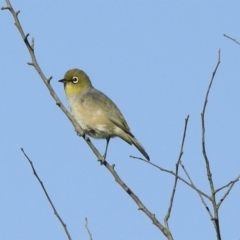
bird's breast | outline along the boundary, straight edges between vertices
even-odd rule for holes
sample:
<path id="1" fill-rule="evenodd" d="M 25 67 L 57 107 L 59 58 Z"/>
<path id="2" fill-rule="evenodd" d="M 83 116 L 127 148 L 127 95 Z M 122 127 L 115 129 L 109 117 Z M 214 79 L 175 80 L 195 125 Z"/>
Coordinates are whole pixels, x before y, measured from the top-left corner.
<path id="1" fill-rule="evenodd" d="M 72 113 L 74 117 L 83 130 L 89 135 L 95 138 L 107 138 L 114 135 L 113 134 L 115 126 L 110 122 L 108 117 L 106 114 L 106 112 L 95 104 L 94 107 L 90 102 L 83 98 L 77 98 L 73 96 L 73 97 L 68 98 L 68 103 Z"/>

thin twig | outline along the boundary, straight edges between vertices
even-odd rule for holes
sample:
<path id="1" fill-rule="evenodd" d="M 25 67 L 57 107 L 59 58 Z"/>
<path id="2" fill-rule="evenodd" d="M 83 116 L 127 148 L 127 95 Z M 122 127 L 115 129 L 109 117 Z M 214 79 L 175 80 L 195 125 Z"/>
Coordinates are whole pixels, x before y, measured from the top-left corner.
<path id="1" fill-rule="evenodd" d="M 166 215 L 164 219 L 165 225 L 168 229 L 169 228 L 168 221 L 170 217 L 172 208 L 177 185 L 178 175 L 179 163 L 180 165 L 182 154 L 183 156 L 183 149 L 185 141 L 187 126 L 189 118 L 189 114 L 185 120 L 184 130 L 182 139 L 180 151 L 178 159 L 176 163 L 175 178 L 172 192 L 170 200 L 169 207 L 167 211 Z"/>
<path id="2" fill-rule="evenodd" d="M 235 179 L 231 181 L 227 184 L 215 190 L 215 194 L 216 193 L 220 191 L 225 188 L 229 187 L 230 185 L 235 184 L 238 180 L 239 182 L 240 176 L 239 174 L 238 177 Z"/>
<path id="3" fill-rule="evenodd" d="M 164 219 L 165 227 L 167 227 L 169 230 L 169 226 L 168 221 L 170 217 L 173 205 L 174 198 L 176 191 L 177 184 L 178 178 L 178 172 L 180 160 L 178 158 L 178 160 L 175 166 L 175 174 L 177 175 L 175 175 L 173 187 L 172 192 L 169 203 L 169 206 L 166 214 Z M 181 152 L 179 158 L 181 158 L 182 154 Z"/>
<path id="4" fill-rule="evenodd" d="M 206 94 L 204 103 L 203 110 L 201 114 L 202 126 L 202 150 L 205 161 L 207 173 L 208 178 L 210 187 L 211 189 L 212 194 L 214 194 L 215 193 L 213 181 L 211 172 L 210 168 L 210 164 L 207 156 L 205 144 L 205 113 L 208 100 L 209 93 L 214 79 L 216 73 L 219 65 L 220 63 L 220 51 L 219 49 L 218 56 L 218 61 L 214 71 L 212 75 L 212 77 Z"/>
<path id="5" fill-rule="evenodd" d="M 201 195 L 199 191 L 196 192 L 198 193 L 201 200 L 201 201 L 205 207 L 205 208 L 207 211 L 210 217 L 211 220 L 213 217 L 213 216 L 207 205 L 206 201 L 204 199 L 202 193 Z M 188 172 L 185 167 L 182 163 L 182 162 L 180 163 L 182 168 L 190 182 L 192 186 L 195 186 Z M 208 200 L 212 201 L 211 200 L 211 197 L 208 196 Z"/>
<path id="6" fill-rule="evenodd" d="M 211 80 L 209 84 L 205 98 L 205 99 L 202 112 L 201 114 L 202 130 L 202 150 L 205 162 L 207 175 L 208 180 L 211 191 L 211 200 L 213 208 L 214 214 L 214 218 L 212 218 L 216 232 L 218 240 L 221 240 L 221 236 L 220 232 L 219 223 L 218 209 L 217 207 L 215 191 L 213 179 L 210 167 L 210 163 L 207 154 L 205 142 L 205 113 L 207 105 L 208 99 L 208 98 L 213 81 L 221 61 L 221 52 L 219 48 L 218 55 L 218 59 L 217 64 L 213 72 Z"/>
<path id="7" fill-rule="evenodd" d="M 168 239 L 171 240 L 173 239 L 168 229 L 163 226 L 158 220 L 155 216 L 155 214 L 151 213 L 145 206 L 141 201 L 134 193 L 122 180 L 114 169 L 115 165 L 111 165 L 106 161 L 105 160 L 104 164 L 106 168 L 110 171 L 115 179 L 115 180 L 125 191 L 133 200 L 138 206 L 139 207 L 138 209 L 144 212 L 152 221 L 155 226 L 157 226 Z"/>
<path id="8" fill-rule="evenodd" d="M 57 211 L 47 192 L 46 188 L 45 188 L 43 183 L 37 173 L 34 167 L 33 163 L 30 159 L 25 152 L 23 148 L 21 148 L 21 150 L 24 155 L 30 164 L 33 171 L 34 176 L 35 176 L 40 184 L 42 189 L 43 189 L 44 193 L 54 212 L 54 213 L 60 222 L 63 227 L 66 234 L 69 240 L 71 240 L 72 239 L 69 232 L 68 233 L 67 225 L 65 224 L 60 216 Z"/>
<path id="9" fill-rule="evenodd" d="M 228 195 L 236 182 L 239 181 L 240 177 L 239 175 L 235 180 L 231 181 L 228 185 L 229 187 L 225 194 L 223 196 L 220 200 L 218 204 L 217 203 L 217 208 L 219 208 L 222 203 Z"/>
<path id="10" fill-rule="evenodd" d="M 235 39 L 225 34 L 223 34 L 223 36 L 233 41 L 239 45 L 240 45 L 240 42 L 239 42 Z"/>
<path id="11" fill-rule="evenodd" d="M 155 167 L 161 171 L 168 173 L 174 176 L 175 178 L 176 176 L 175 172 L 174 172 L 171 170 L 165 169 L 153 163 L 152 161 L 150 162 L 142 158 L 133 156 L 130 156 L 131 158 L 140 160 Z M 193 184 L 188 182 L 184 179 L 178 175 L 177 178 L 184 183 L 190 187 L 209 200 L 211 200 L 211 197 L 207 195 L 207 194 L 203 192 L 199 189 Z"/>
<path id="12" fill-rule="evenodd" d="M 180 162 L 181 166 L 187 177 L 189 181 L 188 183 L 186 180 L 179 176 L 174 173 L 173 171 L 165 169 L 157 165 L 152 162 L 150 162 L 144 159 L 132 156 L 129 156 L 136 159 L 138 159 L 147 163 L 157 168 L 161 171 L 168 173 L 176 177 L 181 181 L 190 187 L 198 193 L 200 198 L 208 213 L 211 220 L 213 217 L 213 216 L 210 211 L 203 197 L 211 201 L 211 197 L 207 195 L 207 194 L 202 191 L 195 186 L 191 178 L 186 169 L 182 163 L 183 162 Z"/>
<path id="13" fill-rule="evenodd" d="M 85 226 L 87 230 L 90 240 L 93 240 L 92 235 L 88 226 L 88 220 L 89 219 L 85 218 Z"/>

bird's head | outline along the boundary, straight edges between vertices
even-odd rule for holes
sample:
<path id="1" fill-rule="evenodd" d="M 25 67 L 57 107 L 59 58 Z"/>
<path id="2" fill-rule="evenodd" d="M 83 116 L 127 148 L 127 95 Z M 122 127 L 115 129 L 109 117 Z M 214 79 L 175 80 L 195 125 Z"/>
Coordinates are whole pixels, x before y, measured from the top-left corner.
<path id="1" fill-rule="evenodd" d="M 65 73 L 64 78 L 58 81 L 64 83 L 64 89 L 67 97 L 70 96 L 80 93 L 89 88 L 92 87 L 91 81 L 84 71 L 77 69 L 71 69 Z"/>

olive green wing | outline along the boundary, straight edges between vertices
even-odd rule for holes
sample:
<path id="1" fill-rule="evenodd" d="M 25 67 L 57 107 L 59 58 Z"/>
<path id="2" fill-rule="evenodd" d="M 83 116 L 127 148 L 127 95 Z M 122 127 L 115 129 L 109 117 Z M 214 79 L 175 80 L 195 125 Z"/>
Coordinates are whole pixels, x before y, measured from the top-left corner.
<path id="1" fill-rule="evenodd" d="M 102 111 L 106 112 L 106 114 L 108 117 L 108 119 L 125 132 L 132 136 L 133 136 L 127 123 L 122 114 L 118 108 L 110 98 L 109 98 L 103 93 L 93 88 L 88 92 L 87 96 L 88 94 L 87 98 L 90 98 L 92 102 L 93 102 L 97 103 L 93 105 L 98 106 L 97 108 L 101 108 Z"/>

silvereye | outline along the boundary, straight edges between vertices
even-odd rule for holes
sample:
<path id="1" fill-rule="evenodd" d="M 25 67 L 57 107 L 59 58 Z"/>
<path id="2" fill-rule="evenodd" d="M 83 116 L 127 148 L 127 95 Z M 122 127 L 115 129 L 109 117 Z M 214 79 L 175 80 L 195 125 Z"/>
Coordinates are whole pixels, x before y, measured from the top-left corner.
<path id="1" fill-rule="evenodd" d="M 71 69 L 65 73 L 64 78 L 58 81 L 64 83 L 64 88 L 65 92 L 68 102 L 69 106 L 74 117 L 83 130 L 85 134 L 97 139 L 106 139 L 107 142 L 105 152 L 103 156 L 106 158 L 108 146 L 110 139 L 114 137 L 119 137 L 131 145 L 134 144 L 147 160 L 151 160 L 143 147 L 137 140 L 131 132 L 129 127 L 121 112 L 111 99 L 101 92 L 93 87 L 91 82 L 89 78 L 84 71 L 77 69 Z"/>

